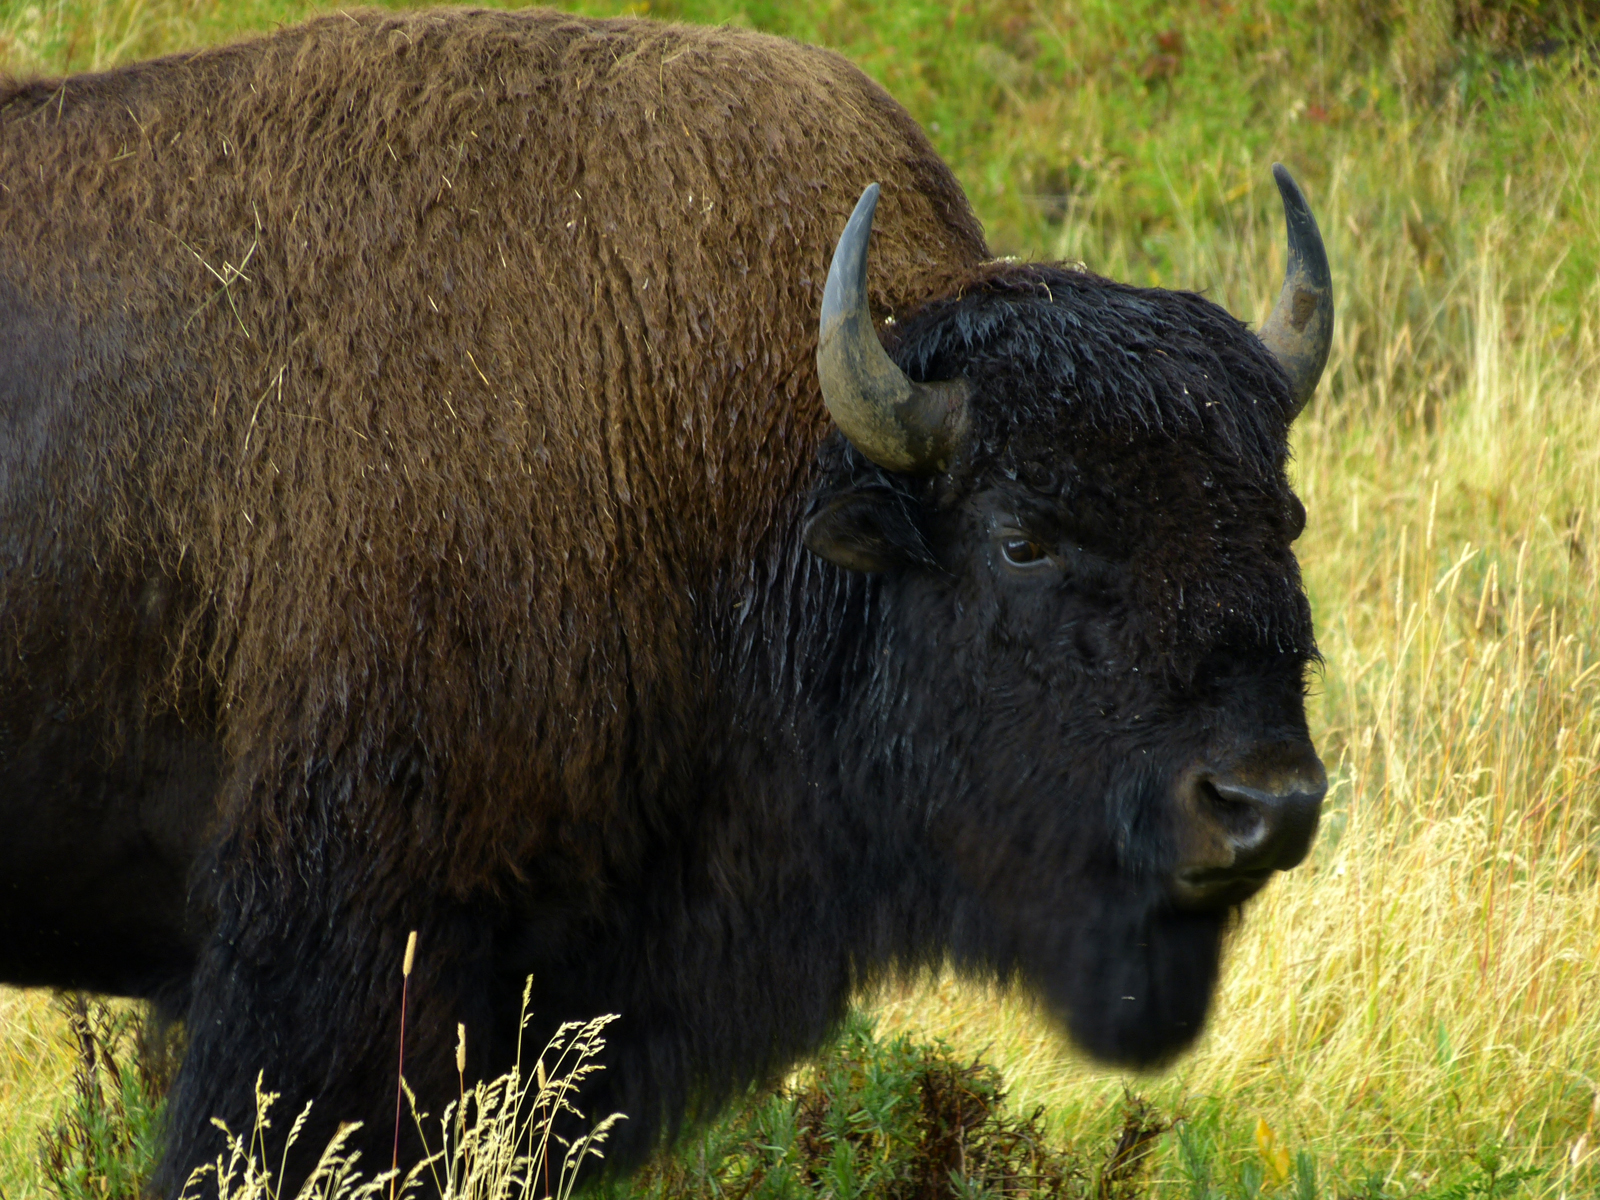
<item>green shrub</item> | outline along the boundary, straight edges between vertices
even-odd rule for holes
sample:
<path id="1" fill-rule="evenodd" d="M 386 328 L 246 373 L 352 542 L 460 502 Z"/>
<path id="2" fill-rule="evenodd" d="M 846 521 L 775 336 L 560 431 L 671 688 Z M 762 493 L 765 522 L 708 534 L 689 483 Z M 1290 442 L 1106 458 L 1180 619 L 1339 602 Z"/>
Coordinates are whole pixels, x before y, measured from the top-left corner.
<path id="1" fill-rule="evenodd" d="M 70 1089 L 63 1097 L 60 1113 L 41 1135 L 41 1170 L 48 1189 L 61 1200 L 138 1200 L 145 1194 L 159 1155 L 166 1092 L 178 1057 L 173 1032 L 151 1021 L 140 1010 L 70 993 L 59 1000 L 75 1062 Z"/>
<path id="2" fill-rule="evenodd" d="M 1050 1134 L 1040 1108 L 1022 1115 L 1009 1111 L 1000 1072 L 984 1061 L 959 1061 L 943 1041 L 923 1042 L 906 1035 L 880 1041 L 870 1020 L 858 1015 L 793 1083 L 753 1097 L 707 1129 L 692 1135 L 633 1179 L 610 1187 L 607 1200 L 810 1200 L 814 1197 L 836 1200 L 976 1200 L 980 1198 L 1093 1197 L 1097 1200 L 1128 1200 L 1145 1194 L 1142 1184 L 1149 1152 L 1168 1125 L 1136 1096 L 1127 1098 L 1120 1132 L 1096 1162 Z"/>

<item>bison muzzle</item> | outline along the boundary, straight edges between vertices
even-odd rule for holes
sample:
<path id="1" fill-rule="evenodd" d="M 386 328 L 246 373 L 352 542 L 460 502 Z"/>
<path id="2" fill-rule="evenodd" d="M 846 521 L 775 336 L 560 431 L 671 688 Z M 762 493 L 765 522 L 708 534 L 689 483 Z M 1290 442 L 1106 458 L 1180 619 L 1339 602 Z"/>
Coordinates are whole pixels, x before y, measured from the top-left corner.
<path id="1" fill-rule="evenodd" d="M 401 948 L 417 929 L 407 1079 L 434 1113 L 455 1093 L 454 1028 L 467 1024 L 471 1076 L 500 1071 L 517 1052 L 517 996 L 531 974 L 536 1038 L 564 1018 L 622 1014 L 589 1111 L 626 1111 L 622 1159 L 816 1046 L 864 984 L 936 964 L 1035 989 L 1089 1055 L 1134 1066 L 1165 1062 L 1200 1032 L 1237 906 L 1308 852 L 1327 781 L 1308 738 L 1302 694 L 1316 646 L 1292 545 L 1306 518 L 1285 477 L 1289 423 L 1317 385 L 1331 335 L 1331 284 L 1314 219 L 1280 167 L 1290 237 L 1284 296 L 1258 335 L 1200 295 L 1125 286 L 1067 266 L 992 260 L 962 191 L 906 112 L 839 56 L 751 32 L 460 10 L 330 17 L 251 41 L 83 77 L 0 84 L 0 979 L 147 996 L 184 1021 L 188 1050 L 171 1101 L 166 1187 L 218 1152 L 212 1117 L 248 1127 L 257 1072 L 291 1110 L 317 1098 L 302 1146 L 365 1117 L 375 1163 L 394 1094 Z"/>

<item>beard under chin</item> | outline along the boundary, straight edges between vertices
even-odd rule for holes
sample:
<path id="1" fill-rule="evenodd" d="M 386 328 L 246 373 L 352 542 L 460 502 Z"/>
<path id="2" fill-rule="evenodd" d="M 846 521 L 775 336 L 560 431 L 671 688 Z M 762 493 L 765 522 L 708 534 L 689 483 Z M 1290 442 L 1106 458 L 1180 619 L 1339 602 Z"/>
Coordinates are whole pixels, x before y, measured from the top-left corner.
<path id="1" fill-rule="evenodd" d="M 1216 987 L 1223 938 L 1230 921 L 1229 912 L 1183 912 L 1164 905 L 1131 904 L 1123 908 L 1103 903 L 1034 953 L 1025 955 L 1024 969 L 1052 1012 L 1064 1021 L 1074 1042 L 1089 1056 L 1105 1064 L 1143 1070 L 1163 1066 L 1189 1047 L 1202 1031 Z"/>

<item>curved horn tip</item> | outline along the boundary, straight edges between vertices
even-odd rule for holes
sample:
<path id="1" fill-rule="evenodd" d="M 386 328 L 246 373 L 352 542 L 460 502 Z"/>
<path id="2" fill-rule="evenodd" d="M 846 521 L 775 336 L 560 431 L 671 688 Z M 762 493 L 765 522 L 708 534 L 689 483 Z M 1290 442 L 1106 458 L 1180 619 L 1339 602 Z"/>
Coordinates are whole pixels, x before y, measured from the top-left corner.
<path id="1" fill-rule="evenodd" d="M 864 218 L 869 224 L 872 219 L 881 190 L 881 186 L 877 181 L 867 184 L 852 213 L 852 222 L 864 214 Z"/>
<path id="2" fill-rule="evenodd" d="M 1282 163 L 1274 163 L 1271 168 L 1273 176 L 1284 202 L 1286 209 L 1292 208 L 1301 213 L 1309 214 L 1309 208 L 1302 192 L 1292 175 Z"/>
<path id="3" fill-rule="evenodd" d="M 1333 316 L 1331 275 L 1317 223 L 1298 185 L 1282 163 L 1274 163 L 1272 170 L 1284 206 L 1288 251 L 1283 288 L 1273 310 L 1258 335 L 1289 377 L 1292 407 L 1291 416 L 1298 414 L 1316 388 L 1330 350 Z"/>
<path id="4" fill-rule="evenodd" d="M 874 181 L 863 191 L 838 239 L 827 277 L 821 313 L 821 336 L 827 341 L 838 322 L 857 309 L 866 305 L 868 250 L 871 228 L 881 187 Z"/>
<path id="5" fill-rule="evenodd" d="M 1327 276 L 1326 259 L 1318 226 L 1302 191 L 1288 170 L 1280 163 L 1274 163 L 1272 169 L 1273 177 L 1278 187 L 1284 210 L 1290 252 L 1292 256 L 1321 258 L 1321 275 Z M 1317 269 L 1317 262 L 1311 262 L 1310 266 L 1314 273 Z"/>

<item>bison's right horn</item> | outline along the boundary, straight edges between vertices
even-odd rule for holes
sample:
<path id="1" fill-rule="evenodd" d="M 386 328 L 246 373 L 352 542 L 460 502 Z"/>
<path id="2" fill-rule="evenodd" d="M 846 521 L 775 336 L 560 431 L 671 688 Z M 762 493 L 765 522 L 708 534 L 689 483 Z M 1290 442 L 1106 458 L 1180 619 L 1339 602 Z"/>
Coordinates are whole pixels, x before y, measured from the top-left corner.
<path id="1" fill-rule="evenodd" d="M 1331 347 L 1333 316 L 1331 274 L 1317 223 L 1295 181 L 1281 164 L 1274 164 L 1273 173 L 1281 194 L 1287 226 L 1288 260 L 1281 294 L 1258 335 L 1289 377 L 1292 400 L 1291 416 L 1298 414 L 1315 391 Z"/>
<path id="2" fill-rule="evenodd" d="M 817 366 L 827 410 L 850 442 L 871 461 L 889 470 L 927 475 L 944 468 L 961 444 L 967 429 L 968 386 L 963 378 L 929 384 L 914 382 L 891 360 L 878 339 L 867 302 L 867 247 L 880 186 L 873 182 L 862 194 L 835 248 L 822 303 Z"/>

